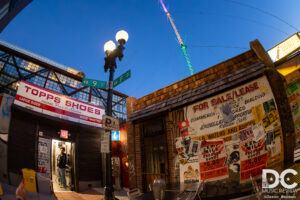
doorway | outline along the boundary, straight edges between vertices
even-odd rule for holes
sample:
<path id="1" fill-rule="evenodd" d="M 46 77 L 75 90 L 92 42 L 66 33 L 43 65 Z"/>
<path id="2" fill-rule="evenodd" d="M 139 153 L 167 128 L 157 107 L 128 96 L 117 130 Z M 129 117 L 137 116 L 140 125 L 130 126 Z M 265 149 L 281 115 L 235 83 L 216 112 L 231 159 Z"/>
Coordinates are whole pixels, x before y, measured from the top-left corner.
<path id="1" fill-rule="evenodd" d="M 74 170 L 75 158 L 74 160 L 75 155 L 74 154 L 75 150 L 75 146 L 73 143 L 65 141 L 59 140 L 54 140 L 53 138 L 52 143 L 52 152 L 51 156 L 52 160 L 51 164 L 52 172 L 53 189 L 55 192 L 60 191 L 69 191 L 74 190 L 75 186 L 74 181 Z M 60 148 L 64 146 L 67 160 L 66 161 L 66 166 L 65 175 L 66 183 L 67 187 L 65 189 L 60 183 L 60 179 L 58 175 L 58 169 L 57 165 L 58 163 L 58 159 L 57 159 L 61 152 Z"/>
<path id="2" fill-rule="evenodd" d="M 148 188 L 143 188 L 147 191 L 151 190 L 153 183 L 154 180 L 159 177 L 165 180 L 166 184 L 168 184 L 168 178 L 169 180 L 168 173 L 168 167 L 167 150 L 166 135 L 164 134 L 162 135 L 158 135 L 150 137 L 146 137 L 144 140 L 145 163 L 145 169 L 144 176 L 146 183 L 145 187 L 146 186 Z"/>

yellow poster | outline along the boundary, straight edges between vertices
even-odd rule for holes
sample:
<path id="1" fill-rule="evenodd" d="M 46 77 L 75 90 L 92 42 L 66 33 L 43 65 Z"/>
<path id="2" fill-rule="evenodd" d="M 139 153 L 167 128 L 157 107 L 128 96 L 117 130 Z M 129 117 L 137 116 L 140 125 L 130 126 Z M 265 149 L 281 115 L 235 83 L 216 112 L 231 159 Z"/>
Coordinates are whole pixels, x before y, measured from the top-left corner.
<path id="1" fill-rule="evenodd" d="M 263 112 L 262 104 L 252 107 L 252 112 L 255 123 L 256 124 L 260 122 L 263 118 L 264 115 Z"/>
<path id="2" fill-rule="evenodd" d="M 271 127 L 272 127 L 277 123 L 279 122 L 279 118 L 278 111 L 276 110 L 274 110 L 270 112 L 263 117 L 262 122 L 264 129 L 266 130 Z"/>

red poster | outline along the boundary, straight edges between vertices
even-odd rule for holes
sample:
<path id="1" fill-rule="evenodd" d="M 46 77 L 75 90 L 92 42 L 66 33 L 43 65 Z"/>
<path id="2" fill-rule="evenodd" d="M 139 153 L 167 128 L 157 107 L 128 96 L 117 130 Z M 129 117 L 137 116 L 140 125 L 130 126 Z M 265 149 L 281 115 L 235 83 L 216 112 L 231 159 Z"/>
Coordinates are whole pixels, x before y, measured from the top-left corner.
<path id="1" fill-rule="evenodd" d="M 241 161 L 241 169 L 242 171 L 247 170 L 254 168 L 258 166 L 265 165 L 267 161 L 267 153 L 264 154 L 260 156 L 255 157 L 247 160 Z"/>
<path id="2" fill-rule="evenodd" d="M 250 176 L 254 177 L 262 174 L 262 169 L 266 168 L 267 158 L 267 152 L 265 146 L 266 142 L 264 138 L 257 141 L 253 140 L 247 140 L 243 142 L 242 143 L 240 147 L 241 167 L 241 172 L 240 179 L 241 181 L 245 181 L 250 178 Z"/>
<path id="3" fill-rule="evenodd" d="M 189 125 L 189 124 L 188 120 L 183 120 L 185 121 L 179 122 L 180 133 L 181 137 L 188 136 L 189 134 L 189 129 L 188 131 Z"/>
<path id="4" fill-rule="evenodd" d="M 201 163 L 200 164 L 200 171 L 207 171 L 220 168 L 224 167 L 224 164 L 226 160 L 226 157 L 222 157 L 222 158 L 217 159 Z"/>
<path id="5" fill-rule="evenodd" d="M 226 167 L 222 167 L 224 168 L 220 168 L 216 170 L 213 170 L 205 172 L 200 172 L 201 180 L 203 180 L 214 179 L 214 178 L 228 175 L 228 168 Z"/>
<path id="6" fill-rule="evenodd" d="M 260 166 L 250 169 L 251 170 L 241 171 L 241 175 L 240 179 L 241 181 L 246 180 L 250 178 L 250 174 L 253 177 L 257 176 L 262 174 L 262 169 L 265 169 L 266 168 L 266 164 Z"/>
<path id="7" fill-rule="evenodd" d="M 227 178 L 228 176 L 228 167 L 226 164 L 226 153 L 225 149 L 224 142 L 223 140 L 217 140 L 215 141 L 202 141 L 201 146 L 201 154 L 199 157 L 200 172 L 201 180 L 206 180 L 213 181 L 217 179 L 223 178 Z"/>

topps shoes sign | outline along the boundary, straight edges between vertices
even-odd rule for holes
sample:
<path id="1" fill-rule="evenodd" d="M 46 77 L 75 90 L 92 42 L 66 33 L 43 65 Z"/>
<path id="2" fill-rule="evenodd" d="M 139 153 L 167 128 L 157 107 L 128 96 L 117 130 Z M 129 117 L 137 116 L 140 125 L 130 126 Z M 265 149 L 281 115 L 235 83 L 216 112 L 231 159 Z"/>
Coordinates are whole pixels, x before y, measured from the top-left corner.
<path id="1" fill-rule="evenodd" d="M 102 127 L 102 117 L 104 113 L 104 108 L 92 105 L 75 99 L 70 97 L 59 94 L 24 81 L 21 81 L 20 85 L 18 89 L 14 104 L 24 107 L 31 110 L 62 119 L 84 124 L 98 127 Z"/>

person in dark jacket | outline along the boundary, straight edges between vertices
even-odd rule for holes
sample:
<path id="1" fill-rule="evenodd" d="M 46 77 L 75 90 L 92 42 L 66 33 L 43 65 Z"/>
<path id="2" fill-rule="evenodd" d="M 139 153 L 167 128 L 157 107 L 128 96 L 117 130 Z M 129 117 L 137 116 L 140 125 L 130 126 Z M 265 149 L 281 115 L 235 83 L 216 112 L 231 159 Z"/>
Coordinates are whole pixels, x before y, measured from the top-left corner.
<path id="1" fill-rule="evenodd" d="M 58 175 L 60 184 L 62 188 L 63 187 L 66 188 L 66 180 L 65 175 L 67 159 L 66 154 L 64 153 L 66 148 L 62 147 L 60 148 L 61 152 L 57 158 Z"/>

